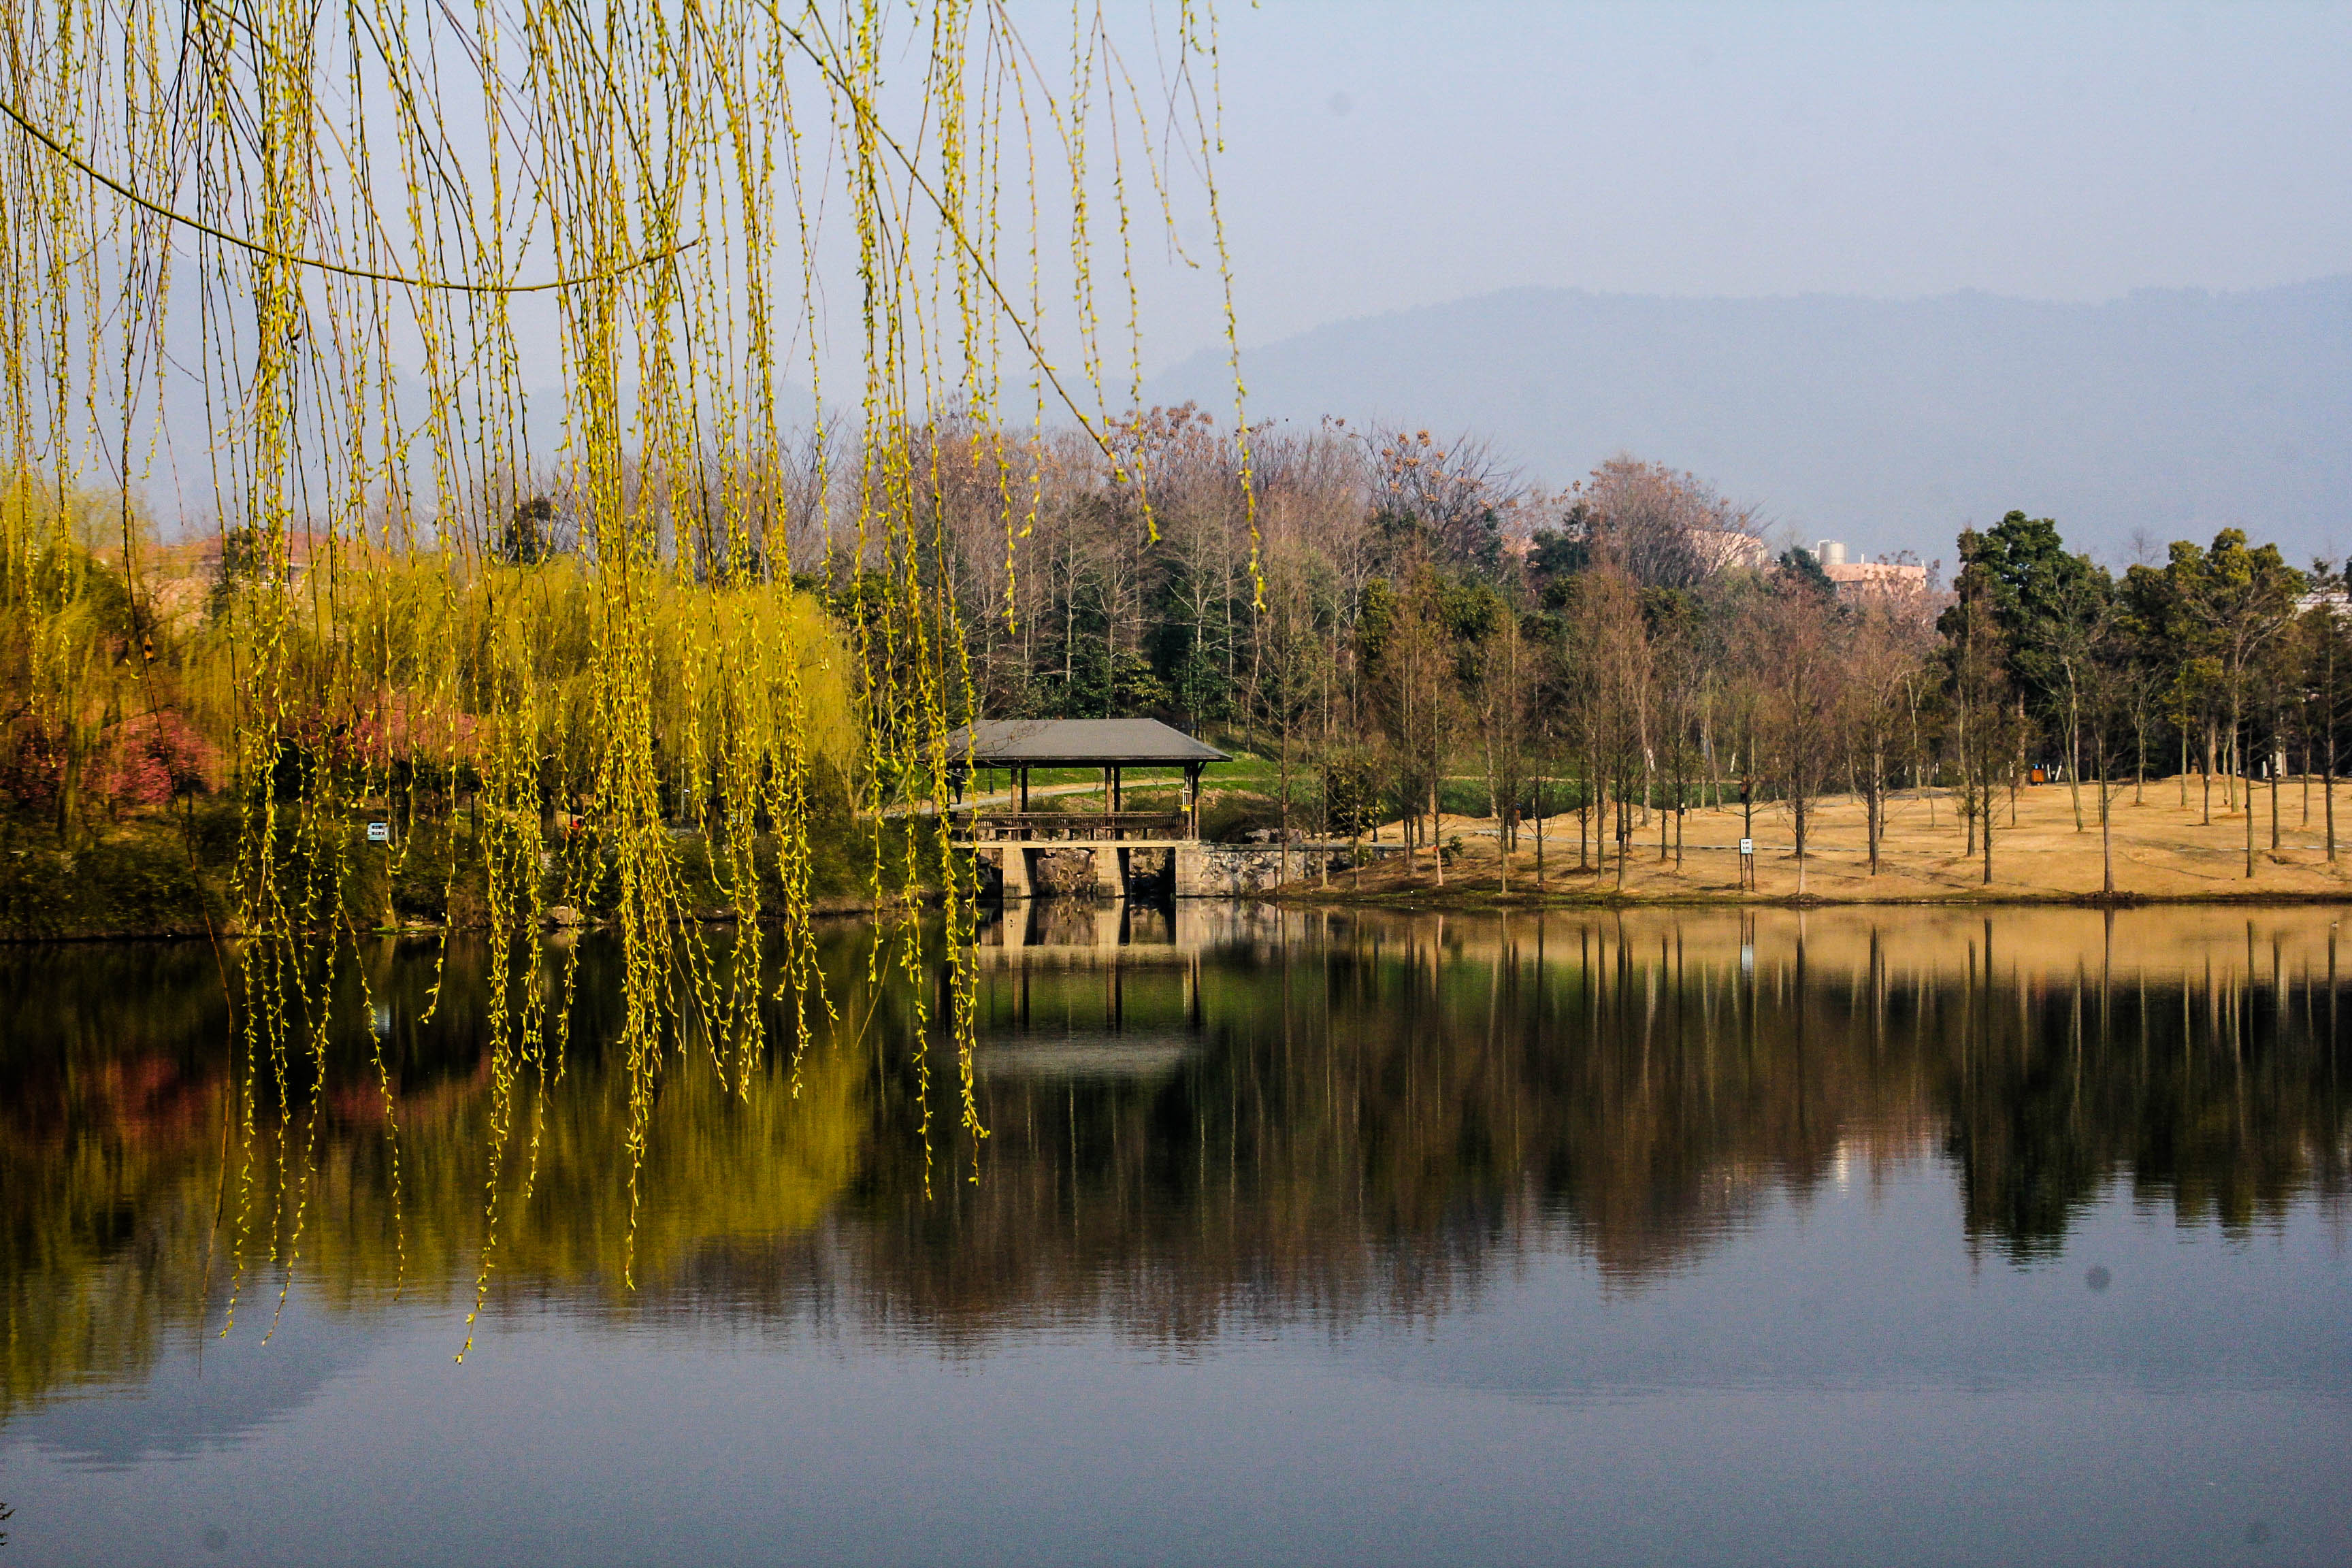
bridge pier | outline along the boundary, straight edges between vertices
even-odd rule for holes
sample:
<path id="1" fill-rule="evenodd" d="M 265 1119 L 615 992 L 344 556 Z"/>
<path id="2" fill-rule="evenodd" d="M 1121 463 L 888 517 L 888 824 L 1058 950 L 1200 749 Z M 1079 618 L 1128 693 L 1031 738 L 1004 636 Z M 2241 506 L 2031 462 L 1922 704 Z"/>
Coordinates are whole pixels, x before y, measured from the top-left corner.
<path id="1" fill-rule="evenodd" d="M 1035 856 L 1082 853 L 1087 857 L 1077 887 L 1070 890 L 1098 899 L 1121 899 L 1127 895 L 1138 874 L 1135 857 L 1139 851 L 1167 858 L 1167 874 L 1155 879 L 1162 895 L 1207 892 L 1199 842 L 1137 839 L 1106 842 L 1039 839 L 1003 841 L 973 847 L 984 861 L 992 856 L 1000 870 L 999 892 L 1006 902 L 1041 898 L 1040 869 Z"/>

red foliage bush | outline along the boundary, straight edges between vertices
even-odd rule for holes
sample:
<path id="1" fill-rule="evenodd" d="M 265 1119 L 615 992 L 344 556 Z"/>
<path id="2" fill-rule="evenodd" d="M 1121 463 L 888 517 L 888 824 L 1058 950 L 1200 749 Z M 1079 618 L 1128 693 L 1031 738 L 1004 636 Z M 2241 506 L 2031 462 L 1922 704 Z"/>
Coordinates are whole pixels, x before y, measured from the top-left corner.
<path id="1" fill-rule="evenodd" d="M 216 763 L 214 749 L 184 718 L 168 710 L 128 719 L 114 729 L 97 774 L 100 794 L 116 809 L 161 806 L 179 795 L 200 793 L 208 788 Z"/>

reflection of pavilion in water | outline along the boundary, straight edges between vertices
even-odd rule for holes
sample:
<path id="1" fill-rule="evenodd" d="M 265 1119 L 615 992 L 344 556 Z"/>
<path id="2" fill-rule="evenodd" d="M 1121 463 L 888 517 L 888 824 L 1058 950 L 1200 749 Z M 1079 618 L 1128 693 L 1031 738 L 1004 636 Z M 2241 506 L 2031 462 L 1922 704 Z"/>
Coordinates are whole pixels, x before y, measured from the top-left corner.
<path id="1" fill-rule="evenodd" d="M 1266 906 L 1223 901 L 1186 900 L 1171 902 L 1131 900 L 1105 903 L 1062 900 L 1013 902 L 984 911 L 975 939 L 982 969 L 1031 963 L 1071 962 L 1081 952 L 1118 956 L 1123 962 L 1146 963 L 1199 955 L 1214 948 L 1281 939 L 1286 924 L 1295 924 L 1299 917 Z"/>
<path id="2" fill-rule="evenodd" d="M 984 1079 L 1165 1079 L 1195 1056 L 1206 1035 L 1202 997 L 1204 958 L 1213 952 L 1278 939 L 1285 914 L 1261 906 L 1202 901 L 1095 903 L 1063 900 L 1013 901 L 985 916 L 976 934 L 978 1069 Z"/>

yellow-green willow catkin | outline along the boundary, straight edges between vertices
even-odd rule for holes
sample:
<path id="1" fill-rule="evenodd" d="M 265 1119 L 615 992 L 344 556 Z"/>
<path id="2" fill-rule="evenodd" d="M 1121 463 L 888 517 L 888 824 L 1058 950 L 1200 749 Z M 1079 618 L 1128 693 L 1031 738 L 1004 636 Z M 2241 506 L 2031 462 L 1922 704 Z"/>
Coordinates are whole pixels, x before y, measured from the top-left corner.
<path id="1" fill-rule="evenodd" d="M 126 713 L 177 713 L 212 736 L 239 828 L 228 886 L 240 1158 L 223 1201 L 232 1306 L 265 1279 L 289 1298 L 319 1194 L 310 1169 L 346 994 L 374 1006 L 362 946 L 397 921 L 394 884 L 433 875 L 489 928 L 487 1040 L 493 1087 L 474 1308 L 484 1306 L 504 1237 L 527 1222 L 545 1098 L 562 1080 L 579 949 L 545 934 L 558 905 L 608 927 L 623 982 L 613 1048 L 626 1065 L 631 1244 L 658 1078 L 698 1057 L 740 1098 L 770 1051 L 767 1004 L 784 1003 L 794 1058 L 834 1010 L 814 962 L 817 791 L 842 781 L 867 834 L 877 936 L 868 972 L 927 973 L 919 909 L 943 910 L 947 1001 L 919 984 L 905 1054 L 929 1153 L 933 1032 L 952 1046 L 965 1143 L 984 1136 L 971 1067 L 973 868 L 936 828 L 952 773 L 948 732 L 977 714 L 949 513 L 968 493 L 992 494 L 1004 534 L 1005 611 L 1043 495 L 1047 403 L 1085 429 L 1118 484 L 1145 483 L 1139 434 L 1110 412 L 1092 237 L 1116 228 L 1128 319 L 1127 401 L 1140 395 L 1131 167 L 1174 218 L 1146 103 L 1165 102 L 1204 163 L 1218 133 L 1191 79 L 1214 55 L 1213 18 L 1188 0 L 1150 53 L 1171 74 L 1162 93 L 1139 91 L 1111 25 L 1091 0 L 1073 4 L 1067 83 L 1050 87 L 1001 8 L 977 1 L 690 0 L 593 9 L 520 0 L 446 6 L 0 0 L 0 659 L 16 729 L 59 751 L 58 829 L 77 832 L 85 779 Z M 166 497 L 222 562 L 202 612 L 164 616 L 133 526 L 140 491 Z M 1045 321 L 1045 208 L 1068 204 L 1068 320 Z M 794 473 L 779 386 L 798 374 L 815 400 L 808 472 Z M 369 1057 L 399 1190 L 398 1071 L 379 1037 Z M 824 411 L 831 352 L 856 355 L 855 423 Z M 1027 289 L 1004 286 L 1003 221 L 1026 209 Z M 112 494 L 121 558 L 103 560 L 75 521 Z M 1006 377 L 1028 387 L 1031 431 L 1008 438 Z M 109 623 L 98 591 L 113 573 L 133 610 Z M 1075 345 L 1075 380 L 1051 363 L 1048 337 Z"/>

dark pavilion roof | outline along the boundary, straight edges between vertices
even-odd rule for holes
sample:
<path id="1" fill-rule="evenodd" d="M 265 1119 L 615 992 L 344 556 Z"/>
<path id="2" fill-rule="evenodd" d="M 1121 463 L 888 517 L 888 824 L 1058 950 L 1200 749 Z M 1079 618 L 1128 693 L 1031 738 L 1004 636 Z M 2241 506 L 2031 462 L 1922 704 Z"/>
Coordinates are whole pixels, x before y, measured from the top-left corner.
<path id="1" fill-rule="evenodd" d="M 1157 721 L 1148 719 L 983 721 L 956 730 L 947 738 L 950 755 L 953 762 L 977 767 L 1016 768 L 1070 766 L 1170 766 L 1194 765 L 1230 760 L 1228 755 Z"/>

